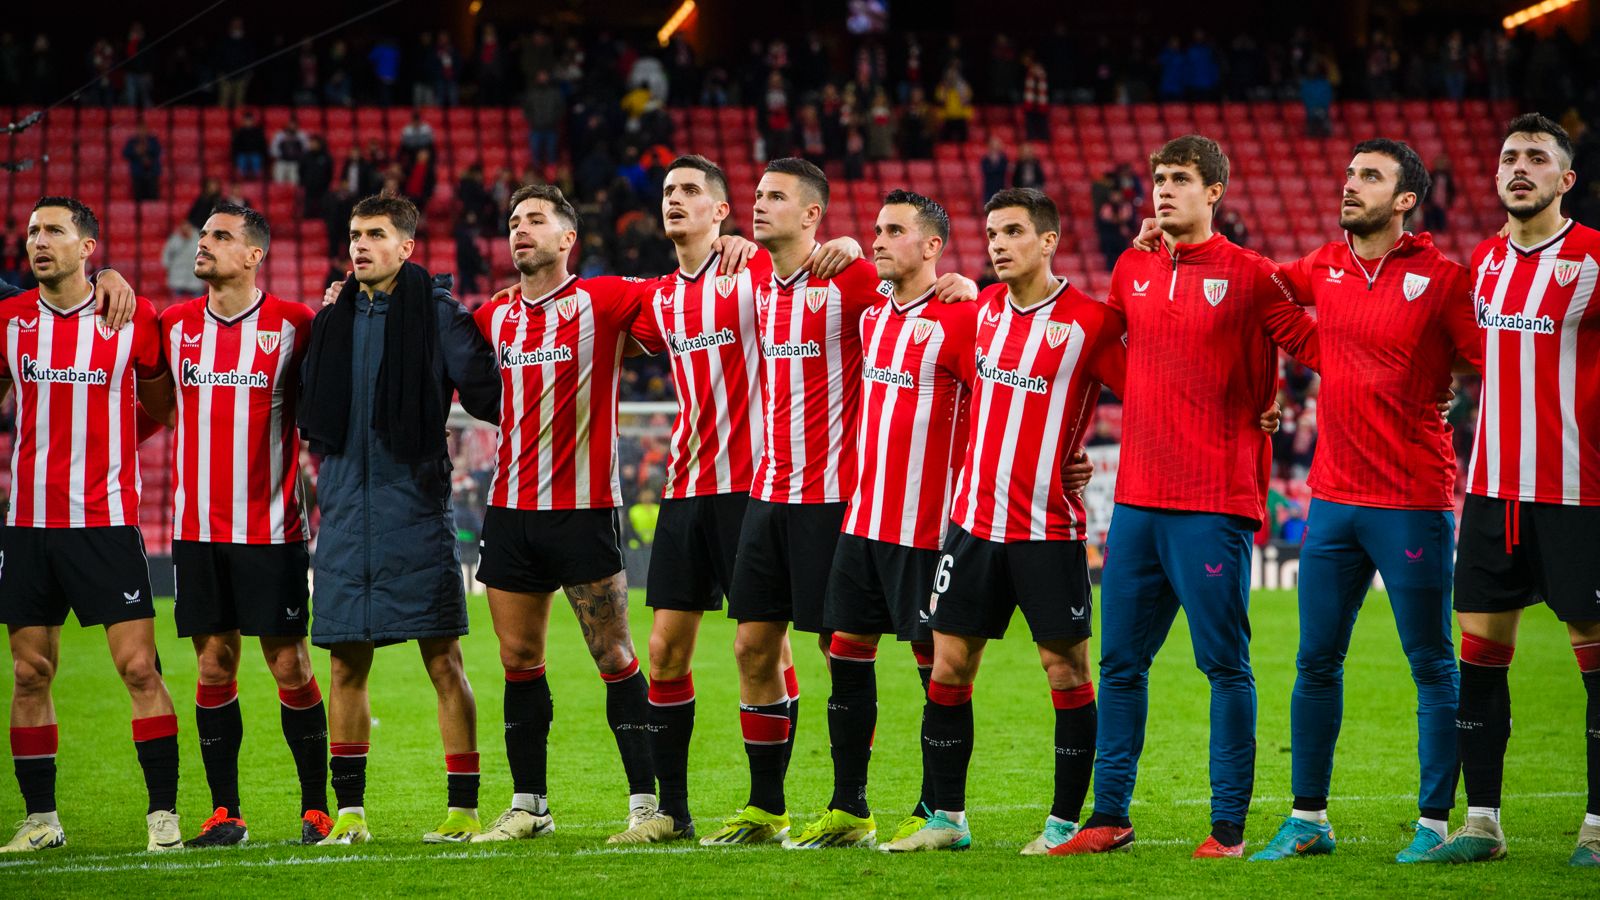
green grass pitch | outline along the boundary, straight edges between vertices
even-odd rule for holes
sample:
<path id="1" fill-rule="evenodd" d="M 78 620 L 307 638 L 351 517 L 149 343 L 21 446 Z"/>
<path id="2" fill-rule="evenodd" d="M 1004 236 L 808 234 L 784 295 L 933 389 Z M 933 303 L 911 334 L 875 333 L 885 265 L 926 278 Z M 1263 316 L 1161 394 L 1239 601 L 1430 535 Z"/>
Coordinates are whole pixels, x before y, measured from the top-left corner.
<path id="1" fill-rule="evenodd" d="M 419 837 L 443 817 L 445 779 L 431 690 L 412 645 L 380 650 L 372 681 L 373 731 L 367 803 L 376 843 L 352 848 L 292 847 L 299 823 L 292 761 L 282 742 L 274 688 L 256 649 L 247 642 L 240 692 L 246 724 L 240 783 L 253 841 L 240 849 L 145 855 L 143 785 L 130 741 L 127 700 L 107 657 L 101 630 L 67 625 L 55 696 L 61 725 L 59 801 L 69 847 L 24 858 L 0 858 L 0 896 L 244 896 L 327 897 L 536 895 L 581 896 L 920 895 L 1200 896 L 1600 896 L 1594 873 L 1565 866 L 1583 813 L 1583 692 L 1563 629 L 1542 606 L 1529 611 L 1511 677 L 1516 726 L 1508 759 L 1505 822 L 1511 848 L 1504 862 L 1448 869 L 1393 865 L 1416 809 L 1414 694 L 1385 597 L 1375 594 L 1358 627 L 1348 664 L 1345 720 L 1330 810 L 1340 846 L 1334 857 L 1266 864 L 1188 859 L 1208 828 L 1206 685 L 1194 667 L 1182 616 L 1152 674 L 1150 731 L 1132 816 L 1140 838 L 1131 853 L 1089 859 L 1021 858 L 1016 852 L 1041 827 L 1050 795 L 1052 712 L 1036 656 L 1021 621 L 988 651 L 975 696 L 978 735 L 968 796 L 975 846 L 969 853 L 893 857 L 861 849 L 795 853 L 773 848 L 713 850 L 680 846 L 614 852 L 603 844 L 626 814 L 626 788 L 604 716 L 604 692 L 570 614 L 556 610 L 548 662 L 556 712 L 551 741 L 551 800 L 558 831 L 535 842 L 477 847 L 424 847 Z M 1260 696 L 1256 798 L 1247 832 L 1251 851 L 1268 840 L 1289 805 L 1289 703 L 1297 632 L 1293 592 L 1258 592 L 1253 600 L 1254 658 Z M 731 624 L 718 613 L 707 616 L 695 666 L 699 714 L 691 758 L 691 800 L 703 831 L 744 801 L 748 778 L 737 724 Z M 908 812 L 918 784 L 916 729 L 921 702 L 909 650 L 887 644 L 879 659 L 880 715 L 870 797 L 886 828 Z M 510 789 L 501 740 L 501 682 L 495 644 L 483 598 L 474 598 L 465 655 L 478 697 L 485 822 L 504 809 Z M 796 643 L 803 697 L 799 739 L 787 789 L 793 817 L 804 821 L 828 801 L 831 768 L 825 725 L 827 682 L 816 648 Z M 157 622 L 167 681 L 178 704 L 183 762 L 179 804 L 187 838 L 211 812 L 192 721 L 195 665 L 189 645 L 174 638 L 168 605 Z M 650 615 L 636 590 L 632 610 L 635 640 L 643 648 Z M 21 803 L 7 775 L 0 803 L 19 820 Z M 320 681 L 326 685 L 327 654 L 314 651 Z"/>

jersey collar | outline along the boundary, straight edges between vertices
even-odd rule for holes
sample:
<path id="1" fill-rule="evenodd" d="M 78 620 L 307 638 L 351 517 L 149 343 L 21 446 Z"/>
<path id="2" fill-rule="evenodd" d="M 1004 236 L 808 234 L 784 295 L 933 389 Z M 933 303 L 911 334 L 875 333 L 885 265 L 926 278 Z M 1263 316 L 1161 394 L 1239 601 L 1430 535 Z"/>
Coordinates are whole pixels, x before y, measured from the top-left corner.
<path id="1" fill-rule="evenodd" d="M 720 252 L 713 251 L 702 263 L 700 267 L 693 273 L 686 273 L 680 265 L 676 273 L 677 280 L 684 283 L 694 283 L 698 281 L 708 272 L 712 271 L 720 259 Z"/>
<path id="2" fill-rule="evenodd" d="M 935 293 L 935 288 L 931 285 L 926 291 L 906 303 L 902 304 L 896 300 L 892 291 L 887 296 L 891 308 L 895 313 L 903 315 L 928 303 Z"/>
<path id="3" fill-rule="evenodd" d="M 813 247 L 803 263 L 788 279 L 780 278 L 774 269 L 773 280 L 778 289 L 791 289 L 809 274 L 808 264 L 814 259 L 821 247 L 820 243 L 814 242 Z"/>
<path id="4" fill-rule="evenodd" d="M 1538 255 L 1565 237 L 1575 224 L 1573 219 L 1568 218 L 1563 225 L 1555 234 L 1532 247 L 1525 248 L 1519 245 L 1507 236 L 1507 246 L 1522 256 Z"/>
<path id="5" fill-rule="evenodd" d="M 578 276 L 570 273 L 556 288 L 536 298 L 523 297 L 522 302 L 530 307 L 537 307 L 567 291 L 578 280 Z M 520 285 L 518 291 L 520 295 Z"/>
<path id="6" fill-rule="evenodd" d="M 38 297 L 38 304 L 40 309 L 62 318 L 74 318 L 84 313 L 86 309 L 91 308 L 94 304 L 95 298 L 92 286 L 89 295 L 80 303 L 66 310 L 59 309 L 44 299 L 41 291 Z"/>
<path id="7" fill-rule="evenodd" d="M 265 296 L 263 291 L 258 287 L 254 301 L 249 307 L 232 317 L 225 317 L 218 314 L 210 307 L 208 295 L 205 305 L 206 315 L 221 326 L 230 327 L 239 323 L 249 318 L 258 312 L 263 305 Z"/>
<path id="8" fill-rule="evenodd" d="M 1059 283 L 1055 290 L 1045 299 L 1029 308 L 1025 309 L 1018 306 L 1013 299 L 1009 287 L 1006 291 L 1006 303 L 1012 313 L 1021 316 L 1029 316 L 1041 310 L 1049 308 L 1057 301 L 1067 288 L 1069 283 L 1067 278 L 1063 276 L 1053 276 L 1059 278 Z"/>

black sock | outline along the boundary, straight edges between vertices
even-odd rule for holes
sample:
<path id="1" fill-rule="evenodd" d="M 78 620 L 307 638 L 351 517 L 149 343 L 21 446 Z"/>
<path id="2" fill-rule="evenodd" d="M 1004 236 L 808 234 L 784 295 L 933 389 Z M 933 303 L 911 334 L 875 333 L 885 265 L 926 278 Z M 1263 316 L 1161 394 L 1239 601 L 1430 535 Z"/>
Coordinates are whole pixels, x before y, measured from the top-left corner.
<path id="1" fill-rule="evenodd" d="M 54 812 L 56 808 L 55 788 L 56 780 L 56 756 L 58 749 L 58 726 L 53 724 L 43 726 L 11 727 L 9 733 L 16 777 L 28 814 Z"/>
<path id="2" fill-rule="evenodd" d="M 607 689 L 607 720 L 614 734 L 623 765 L 630 794 L 654 794 L 656 787 L 650 756 L 648 687 L 645 675 L 639 671 L 636 659 L 625 672 L 614 675 L 601 674 Z"/>
<path id="3" fill-rule="evenodd" d="M 787 812 L 784 785 L 787 741 L 791 726 L 789 711 L 792 701 L 780 701 L 775 703 L 755 706 L 740 704 L 741 727 L 748 759 L 751 783 L 748 804 L 766 812 L 777 815 Z"/>
<path id="4" fill-rule="evenodd" d="M 224 685 L 198 684 L 196 699 L 196 725 L 204 768 L 211 795 L 211 807 L 226 809 L 229 817 L 240 817 L 240 803 L 238 781 L 238 761 L 243 733 L 242 717 L 237 696 L 237 683 L 231 682 Z"/>
<path id="5" fill-rule="evenodd" d="M 1233 847 L 1242 843 L 1244 828 L 1243 824 L 1221 820 L 1212 822 L 1211 835 L 1218 843 L 1228 847 Z"/>
<path id="6" fill-rule="evenodd" d="M 1293 800 L 1292 809 L 1307 812 L 1323 811 L 1327 809 L 1328 802 L 1326 797 L 1307 797 L 1296 795 Z M 1447 818 L 1447 816 L 1439 818 Z"/>
<path id="7" fill-rule="evenodd" d="M 326 708 L 314 678 L 305 687 L 291 691 L 280 690 L 280 721 L 285 740 L 293 758 L 300 786 L 302 813 L 314 810 L 327 813 L 328 743 Z"/>
<path id="8" fill-rule="evenodd" d="M 934 801 L 934 791 L 926 741 L 918 738 L 921 751 L 922 777 L 918 803 L 911 816 L 927 818 L 935 808 Z M 923 696 L 926 697 L 932 669 L 932 646 L 914 643 L 913 648 L 917 661 L 917 669 L 921 685 Z M 926 713 L 925 703 L 918 735 L 925 735 Z"/>
<path id="9" fill-rule="evenodd" d="M 179 775 L 179 753 L 175 714 L 134 720 L 133 727 L 137 757 L 144 774 L 149 799 L 147 814 L 160 810 L 176 811 L 176 800 Z"/>
<path id="10" fill-rule="evenodd" d="M 789 729 L 783 752 L 782 768 L 785 780 L 792 757 L 797 731 L 799 715 L 799 699 L 800 695 L 797 677 L 794 667 L 790 666 L 785 670 L 784 675 L 788 705 L 786 710 L 789 721 Z"/>
<path id="11" fill-rule="evenodd" d="M 504 699 L 505 744 L 514 792 L 547 796 L 547 742 L 553 716 L 553 703 L 543 665 L 534 669 L 507 670 Z"/>
<path id="12" fill-rule="evenodd" d="M 1510 696 L 1507 678 L 1508 668 L 1504 666 L 1482 666 L 1462 660 L 1460 666 L 1460 687 L 1457 716 L 1458 744 L 1468 806 L 1500 808 L 1505 752 L 1511 728 Z"/>
<path id="13" fill-rule="evenodd" d="M 1093 769 L 1097 723 L 1097 710 L 1091 683 L 1066 691 L 1051 691 L 1055 706 L 1055 764 L 1054 797 L 1050 815 L 1068 822 L 1079 822 Z"/>
<path id="14" fill-rule="evenodd" d="M 685 829 L 692 821 L 688 803 L 687 771 L 689 746 L 694 726 L 695 700 L 692 673 L 686 673 L 683 677 L 675 679 L 656 679 L 649 684 L 650 735 L 653 766 L 660 786 L 659 807 L 662 812 L 673 817 L 676 828 Z"/>
<path id="15" fill-rule="evenodd" d="M 479 764 L 479 754 L 474 751 L 465 753 L 445 755 L 447 778 L 447 805 L 452 808 L 473 809 L 477 807 L 480 781 Z"/>
<path id="16" fill-rule="evenodd" d="M 937 808 L 951 812 L 964 811 L 967 773 L 973 749 L 974 727 L 971 686 L 950 686 L 931 681 L 924 716 L 923 740 L 933 777 Z"/>
<path id="17" fill-rule="evenodd" d="M 366 768 L 369 743 L 338 743 L 331 743 L 330 778 L 337 808 L 364 807 L 364 793 L 366 785 Z"/>
<path id="18" fill-rule="evenodd" d="M 874 645 L 845 640 L 835 634 L 830 648 L 831 694 L 828 700 L 827 716 L 834 771 L 834 790 L 828 806 L 862 818 L 870 815 L 866 794 L 873 737 L 877 718 L 877 697 L 874 660 L 876 649 Z"/>
<path id="19" fill-rule="evenodd" d="M 1585 725 L 1587 742 L 1587 813 L 1600 816 L 1600 669 L 1583 673 L 1583 681 L 1587 696 Z"/>

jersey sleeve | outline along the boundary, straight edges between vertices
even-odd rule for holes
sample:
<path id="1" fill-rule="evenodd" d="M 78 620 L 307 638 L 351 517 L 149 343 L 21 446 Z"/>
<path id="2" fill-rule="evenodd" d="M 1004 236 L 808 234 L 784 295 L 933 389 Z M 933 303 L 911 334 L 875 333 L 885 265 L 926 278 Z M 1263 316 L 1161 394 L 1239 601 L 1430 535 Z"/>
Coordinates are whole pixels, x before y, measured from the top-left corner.
<path id="1" fill-rule="evenodd" d="M 1317 336 L 1316 320 L 1299 303 L 1294 289 L 1278 270 L 1276 265 L 1264 259 L 1259 259 L 1253 292 L 1262 318 L 1263 328 L 1274 343 L 1311 369 L 1321 369 Z"/>
<path id="2" fill-rule="evenodd" d="M 136 301 L 136 307 L 132 323 L 133 333 L 133 342 L 131 360 L 137 377 L 141 379 L 155 379 L 166 372 L 161 351 L 160 324 L 153 304 L 147 298 L 139 297 Z"/>
<path id="3" fill-rule="evenodd" d="M 1294 300 L 1302 306 L 1315 306 L 1315 296 L 1312 286 L 1313 260 L 1316 254 L 1312 253 L 1279 267 L 1279 274 L 1288 284 L 1294 296 Z"/>
<path id="4" fill-rule="evenodd" d="M 1126 324 L 1122 314 L 1108 304 L 1101 304 L 1088 370 L 1096 382 L 1103 385 L 1119 398 L 1123 397 L 1127 364 Z"/>
<path id="5" fill-rule="evenodd" d="M 1484 370 L 1484 343 L 1483 332 L 1477 325 L 1472 293 L 1473 285 L 1468 271 L 1458 265 L 1452 265 L 1452 276 L 1448 284 L 1441 313 L 1444 325 L 1458 358 L 1465 360 L 1480 373 Z"/>
<path id="6" fill-rule="evenodd" d="M 295 330 L 295 339 L 291 359 L 294 372 L 298 373 L 309 350 L 312 325 L 315 313 L 312 309 L 304 304 L 287 301 L 285 317 Z M 167 332 L 163 316 L 162 343 L 164 349 L 167 343 L 164 336 Z"/>
<path id="7" fill-rule="evenodd" d="M 874 264 L 859 258 L 853 262 L 841 273 L 832 280 L 839 288 L 845 312 L 847 317 L 856 317 L 866 310 L 878 304 L 883 298 L 878 291 L 879 282 Z"/>
<path id="8" fill-rule="evenodd" d="M 941 364 L 957 379 L 970 387 L 976 382 L 976 333 L 979 310 L 987 308 L 980 296 L 978 301 L 941 307 L 940 323 L 944 331 L 944 340 L 941 350 Z"/>
<path id="9" fill-rule="evenodd" d="M 493 336 L 491 332 L 494 314 L 501 304 L 496 302 L 489 302 L 483 304 L 471 313 L 473 322 L 482 337 L 488 342 L 493 343 Z M 510 302 L 520 302 L 513 298 Z"/>
<path id="10" fill-rule="evenodd" d="M 670 280 L 664 278 L 656 281 L 645 294 L 640 309 L 629 325 L 627 333 L 636 340 L 652 355 L 662 353 L 666 348 L 665 337 L 660 328 L 654 310 L 655 297 L 660 290 L 669 289 Z"/>
<path id="11" fill-rule="evenodd" d="M 1130 250 L 1124 250 L 1113 267 L 1106 303 L 1108 307 L 1120 316 L 1125 312 L 1125 296 L 1126 284 L 1133 266 L 1131 254 L 1138 251 Z"/>
<path id="12" fill-rule="evenodd" d="M 439 345 L 447 385 L 456 388 L 462 406 L 473 417 L 488 423 L 498 423 L 501 386 L 498 364 L 494 351 L 477 323 L 478 319 L 448 292 L 435 289 L 434 296 L 439 326 Z M 480 309 L 480 313 L 491 309 L 491 304 Z"/>

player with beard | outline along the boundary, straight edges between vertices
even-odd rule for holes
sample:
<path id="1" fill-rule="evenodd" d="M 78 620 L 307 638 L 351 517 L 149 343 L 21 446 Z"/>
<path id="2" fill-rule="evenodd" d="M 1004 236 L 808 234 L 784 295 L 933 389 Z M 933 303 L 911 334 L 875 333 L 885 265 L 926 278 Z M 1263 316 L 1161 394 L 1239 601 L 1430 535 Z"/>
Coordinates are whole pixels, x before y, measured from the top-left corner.
<path id="1" fill-rule="evenodd" d="M 300 438 L 293 424 L 313 311 L 303 303 L 281 299 L 260 289 L 256 282 L 271 241 L 268 221 L 256 210 L 224 203 L 215 208 L 199 233 L 194 273 L 210 286 L 207 295 L 171 306 L 162 313 L 160 331 L 166 359 L 177 384 L 173 462 L 173 556 L 176 575 L 175 617 L 179 637 L 191 639 L 197 656 L 196 725 L 215 812 L 188 847 L 239 845 L 249 838 L 240 807 L 238 764 L 243 728 L 237 681 L 242 652 L 241 635 L 255 636 L 278 689 L 283 733 L 295 761 L 301 792 L 302 843 L 318 843 L 332 830 L 327 805 L 327 726 L 324 702 L 312 671 L 307 642 L 309 531 L 300 490 Z"/>
<path id="2" fill-rule="evenodd" d="M 1566 626 L 1586 693 L 1587 803 L 1571 865 L 1600 868 L 1600 590 L 1600 555 L 1595 552 L 1600 526 L 1600 320 L 1600 305 L 1592 302 L 1600 274 L 1600 233 L 1563 216 L 1560 202 L 1576 182 L 1572 141 L 1562 126 L 1539 114 L 1524 114 L 1507 124 L 1495 182 L 1508 216 L 1506 232 L 1477 246 L 1470 268 L 1477 322 L 1484 338 L 1483 390 L 1462 518 L 1454 602 L 1462 633 L 1457 735 L 1468 808 L 1465 824 L 1421 861 L 1458 863 L 1498 859 L 1507 853 L 1500 815 L 1504 760 L 1512 723 L 1508 675 L 1523 607 L 1543 601 Z"/>
<path id="3" fill-rule="evenodd" d="M 513 193 L 508 224 L 508 248 L 521 277 L 510 295 L 487 303 L 475 313 L 476 324 L 495 351 L 502 386 L 496 464 L 482 536 L 478 580 L 485 584 L 505 675 L 505 742 L 514 787 L 511 806 L 476 841 L 531 839 L 553 831 L 547 788 L 547 740 L 553 711 L 544 653 L 555 590 L 562 589 L 576 616 L 607 693 L 607 718 L 617 743 L 629 789 L 628 820 L 630 828 L 659 812 L 650 753 L 648 689 L 629 632 L 626 574 L 621 553 L 619 509 L 622 503 L 616 451 L 619 376 L 630 326 L 641 311 L 649 283 L 608 276 L 583 279 L 568 273 L 567 262 L 578 236 L 576 211 L 556 187 L 530 184 Z"/>
<path id="4" fill-rule="evenodd" d="M 68 197 L 44 197 L 36 203 L 27 225 L 26 250 L 38 287 L 0 301 L 0 398 L 17 389 L 16 434 L 10 466 L 12 490 L 0 539 L 0 620 L 7 624 L 14 675 L 9 721 L 11 749 L 27 816 L 0 852 L 26 852 L 65 845 L 55 797 L 58 730 L 51 689 L 60 665 L 61 626 L 72 611 L 82 627 L 103 626 L 113 661 L 131 699 L 133 739 L 147 788 L 147 850 L 155 852 L 182 848 L 176 805 L 178 766 L 177 716 L 161 675 L 153 628 L 154 607 L 138 516 L 140 491 L 136 412 L 142 408 L 155 422 L 166 421 L 172 405 L 172 380 L 161 363 L 156 314 L 149 301 L 138 297 L 131 323 L 115 329 L 97 317 L 94 289 L 85 276 L 85 264 L 98 245 L 99 221 L 87 205 Z"/>

